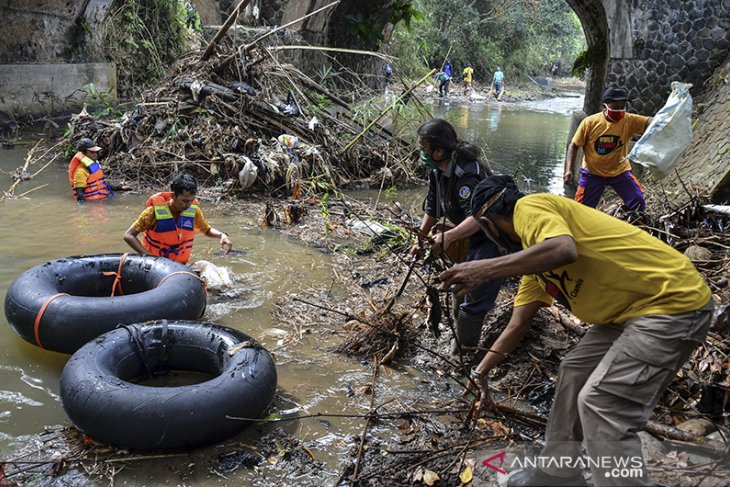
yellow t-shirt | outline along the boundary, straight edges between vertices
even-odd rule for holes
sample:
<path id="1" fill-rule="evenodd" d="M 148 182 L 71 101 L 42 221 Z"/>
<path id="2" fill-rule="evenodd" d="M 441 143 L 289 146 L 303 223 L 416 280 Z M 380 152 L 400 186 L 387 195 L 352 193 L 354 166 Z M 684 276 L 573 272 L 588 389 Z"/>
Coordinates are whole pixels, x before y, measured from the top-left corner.
<path id="1" fill-rule="evenodd" d="M 602 112 L 590 116 L 582 121 L 572 139 L 572 143 L 583 148 L 584 154 L 582 165 L 593 174 L 605 177 L 614 177 L 631 169 L 629 161 L 626 157 L 628 150 L 628 143 L 635 134 L 642 133 L 646 127 L 650 117 L 627 113 L 623 119 L 618 122 L 609 122 Z"/>
<path id="2" fill-rule="evenodd" d="M 146 207 L 138 217 L 134 223 L 135 230 L 140 233 L 145 231 L 154 229 L 156 225 L 156 220 L 154 212 L 154 206 Z M 211 227 L 205 219 L 201 209 L 198 207 L 196 210 L 194 220 L 194 228 L 196 232 L 205 234 L 209 231 Z"/>
<path id="3" fill-rule="evenodd" d="M 87 182 L 90 172 L 83 164 L 79 164 L 79 165 L 75 170 L 73 176 L 73 188 L 85 188 L 88 186 Z"/>
<path id="4" fill-rule="evenodd" d="M 470 67 L 465 67 L 463 71 L 463 81 L 468 83 L 472 82 L 472 77 L 474 70 Z"/>
<path id="5" fill-rule="evenodd" d="M 639 228 L 567 198 L 550 194 L 532 194 L 518 200 L 514 213 L 514 227 L 521 240 L 524 249 L 550 238 L 565 235 L 571 236 L 576 243 L 578 255 L 576 262 L 540 274 L 523 276 L 514 306 L 524 305 L 538 301 L 551 304 L 554 297 L 581 320 L 595 324 L 622 323 L 628 319 L 651 314 L 678 314 L 691 312 L 704 306 L 711 299 L 711 291 L 689 259 L 674 249 Z"/>

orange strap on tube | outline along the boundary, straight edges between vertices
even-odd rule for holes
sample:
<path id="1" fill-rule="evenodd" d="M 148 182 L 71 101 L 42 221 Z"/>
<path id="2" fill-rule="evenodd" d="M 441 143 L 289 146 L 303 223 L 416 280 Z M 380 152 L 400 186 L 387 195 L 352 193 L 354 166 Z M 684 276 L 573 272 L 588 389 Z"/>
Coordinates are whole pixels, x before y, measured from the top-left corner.
<path id="1" fill-rule="evenodd" d="M 119 289 L 119 294 L 123 296 L 123 291 L 121 283 L 122 275 L 122 269 L 123 265 L 128 253 L 122 254 L 117 272 L 105 271 L 101 273 L 105 276 L 115 276 L 115 279 L 113 283 L 112 288 L 111 297 L 113 297 L 117 288 Z"/>
<path id="2" fill-rule="evenodd" d="M 70 295 L 66 293 L 58 293 L 47 298 L 40 309 L 36 317 L 34 325 L 34 336 L 37 347 L 38 345 L 41 349 L 45 349 L 40 339 L 39 330 L 41 320 L 45 311 L 52 301 L 61 296 Z"/>

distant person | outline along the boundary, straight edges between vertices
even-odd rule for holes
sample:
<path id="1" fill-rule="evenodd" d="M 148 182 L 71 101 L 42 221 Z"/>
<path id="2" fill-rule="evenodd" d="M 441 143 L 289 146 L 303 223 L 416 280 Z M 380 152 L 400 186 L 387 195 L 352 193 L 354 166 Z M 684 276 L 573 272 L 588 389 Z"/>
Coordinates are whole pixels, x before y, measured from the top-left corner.
<path id="1" fill-rule="evenodd" d="M 387 86 L 390 82 L 392 75 L 392 68 L 390 63 L 386 63 L 385 70 L 384 69 L 385 75 L 385 82 Z"/>
<path id="2" fill-rule="evenodd" d="M 462 74 L 464 87 L 464 95 L 467 96 L 471 91 L 474 70 L 471 66 L 471 64 L 467 64 L 467 67 L 465 67 Z"/>
<path id="3" fill-rule="evenodd" d="M 500 67 L 497 67 L 495 72 L 493 76 L 493 83 L 494 95 L 497 100 L 500 101 L 502 96 L 504 92 L 504 73 L 502 72 Z"/>
<path id="4" fill-rule="evenodd" d="M 444 65 L 443 71 L 451 78 L 453 76 L 452 71 L 452 66 L 450 62 L 451 61 L 447 59 Z"/>
<path id="5" fill-rule="evenodd" d="M 88 138 L 82 138 L 77 145 L 77 152 L 71 160 L 68 172 L 68 178 L 74 194 L 74 198 L 80 203 L 87 201 L 102 200 L 113 195 L 112 190 L 117 191 L 130 190 L 131 186 L 111 184 L 107 182 L 98 160 L 99 152 L 103 149 Z"/>
<path id="6" fill-rule="evenodd" d="M 459 141 L 454 127 L 443 119 L 433 119 L 420 126 L 417 133 L 421 150 L 420 157 L 429 170 L 429 181 L 424 213 L 418 234 L 431 237 L 431 251 L 435 256 L 464 240 L 468 242 L 466 262 L 499 256 L 499 249 L 479 229 L 477 222 L 471 215 L 470 203 L 474 188 L 481 181 L 492 174 L 491 168 L 479 162 L 480 150 L 477 146 Z M 456 355 L 459 350 L 458 343 L 463 351 L 474 351 L 478 345 L 485 316 L 494 304 L 503 280 L 496 280 L 483 283 L 454 308 L 456 339 L 452 342 L 451 353 Z M 421 249 L 416 243 L 408 253 L 413 257 L 420 257 Z M 444 217 L 452 227 L 437 225 Z"/>
<path id="7" fill-rule="evenodd" d="M 439 96 L 441 97 L 448 96 L 448 86 L 451 79 L 449 75 L 447 75 L 443 70 L 435 74 L 436 79 L 439 83 L 438 87 L 439 91 Z"/>
<path id="8" fill-rule="evenodd" d="M 627 209 L 642 211 L 646 207 L 642 186 L 631 170 L 630 161 L 626 158 L 629 142 L 634 135 L 643 133 L 652 118 L 626 112 L 629 91 L 620 87 L 610 87 L 603 93 L 603 110 L 584 119 L 580 124 L 567 149 L 564 172 L 564 184 L 573 183 L 573 170 L 578 148 L 583 147 L 584 155 L 575 200 L 588 206 L 595 208 L 598 204 L 606 186 L 611 186 L 622 199 Z"/>
<path id="9" fill-rule="evenodd" d="M 202 233 L 208 237 L 220 239 L 220 247 L 228 253 L 232 248 L 232 243 L 227 234 L 212 227 L 207 223 L 195 197 L 197 190 L 197 182 L 191 174 L 182 171 L 171 182 L 171 192 L 161 192 L 150 197 L 147 202 L 147 207 L 125 233 L 123 239 L 133 249 L 141 255 L 161 256 L 185 264 L 189 261 L 192 249 L 195 233 Z M 143 243 L 136 236 L 144 232 Z"/>

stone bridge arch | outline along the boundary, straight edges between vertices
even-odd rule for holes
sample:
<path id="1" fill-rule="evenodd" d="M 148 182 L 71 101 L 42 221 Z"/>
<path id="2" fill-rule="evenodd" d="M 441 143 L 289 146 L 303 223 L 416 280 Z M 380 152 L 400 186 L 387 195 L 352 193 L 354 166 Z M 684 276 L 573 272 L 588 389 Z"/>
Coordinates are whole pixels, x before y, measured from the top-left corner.
<path id="1" fill-rule="evenodd" d="M 599 110 L 603 90 L 606 85 L 623 85 L 630 91 L 633 110 L 640 113 L 653 114 L 663 105 L 670 91 L 671 81 L 682 81 L 701 86 L 728 57 L 730 50 L 730 0 L 565 0 L 580 19 L 587 42 L 590 65 L 585 96 L 584 111 L 591 114 Z M 360 42 L 351 35 L 341 34 L 348 31 L 346 24 L 346 14 L 376 11 L 386 14 L 393 0 L 352 0 L 342 3 L 330 13 L 324 29 L 314 36 L 321 42 L 326 41 L 338 47 L 352 47 Z M 282 0 L 282 8 L 285 12 L 288 5 L 307 3 L 309 12 L 326 4 L 328 0 Z"/>
<path id="2" fill-rule="evenodd" d="M 671 81 L 682 81 L 701 84 L 727 59 L 730 48 L 730 0 L 565 0 L 580 19 L 589 48 L 590 72 L 587 85 L 584 109 L 588 114 L 599 110 L 601 92 L 606 84 L 622 84 L 630 90 L 634 110 L 641 113 L 654 113 L 661 107 L 669 92 Z M 112 4 L 112 0 L 6 0 L 0 3 L 0 14 L 8 27 L 5 36 L 0 37 L 0 64 L 82 62 L 72 34 L 82 18 L 94 25 Z M 348 15 L 362 14 L 366 17 L 372 13 L 387 19 L 394 0 L 347 0 L 326 11 L 292 27 L 313 44 L 325 44 L 350 48 L 367 48 L 347 24 Z M 247 15 L 257 12 L 254 24 L 281 25 L 329 4 L 332 0 L 252 0 Z M 192 0 L 200 9 L 220 14 L 220 10 L 237 4 L 239 0 Z M 377 62 L 370 58 L 341 57 L 343 64 L 362 65 L 360 72 L 376 72 L 366 64 Z M 209 23 L 220 23 L 220 19 L 210 18 Z"/>

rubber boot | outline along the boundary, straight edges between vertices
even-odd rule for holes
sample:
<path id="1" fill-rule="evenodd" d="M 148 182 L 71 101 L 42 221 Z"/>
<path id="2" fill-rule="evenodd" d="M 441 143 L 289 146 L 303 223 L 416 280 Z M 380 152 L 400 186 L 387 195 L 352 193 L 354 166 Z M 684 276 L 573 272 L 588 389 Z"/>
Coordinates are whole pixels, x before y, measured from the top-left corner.
<path id="1" fill-rule="evenodd" d="M 481 332 L 485 315 L 472 315 L 460 309 L 455 325 L 455 329 L 462 352 L 471 352 L 475 351 L 481 337 Z M 456 340 L 452 341 L 452 354 L 458 355 Z"/>

